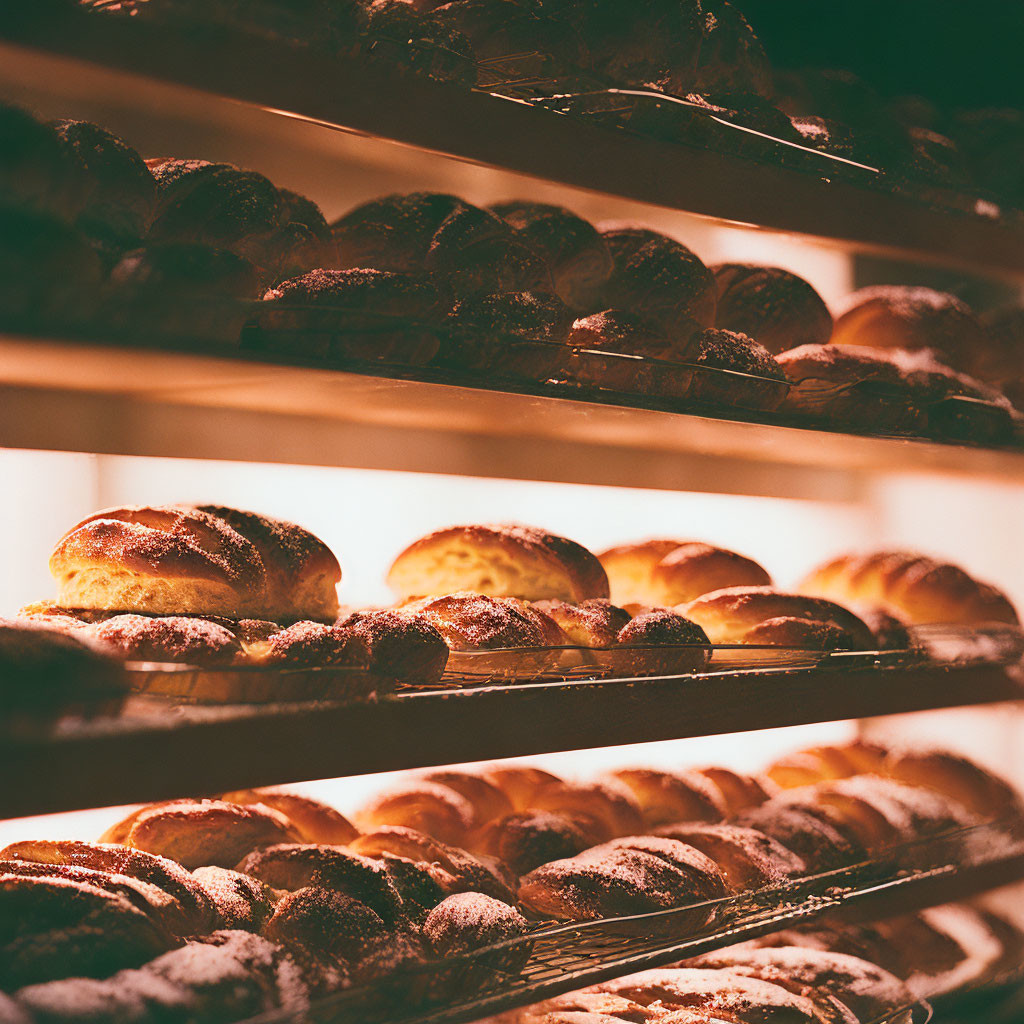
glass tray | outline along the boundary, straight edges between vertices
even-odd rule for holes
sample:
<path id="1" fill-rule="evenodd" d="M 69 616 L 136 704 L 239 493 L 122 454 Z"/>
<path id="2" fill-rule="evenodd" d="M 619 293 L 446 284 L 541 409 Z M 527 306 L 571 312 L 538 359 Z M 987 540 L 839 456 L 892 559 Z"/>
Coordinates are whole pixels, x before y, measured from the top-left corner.
<path id="1" fill-rule="evenodd" d="M 457 1024 L 651 967 L 665 966 L 756 937 L 819 919 L 839 919 L 885 915 L 886 908 L 930 905 L 997 883 L 1024 873 L 1024 820 L 968 827 L 890 849 L 869 861 L 746 893 L 648 914 L 564 924 L 539 924 L 524 936 L 403 971 L 334 995 L 315 1004 L 301 1019 L 308 1021 L 371 1024 Z M 896 1008 L 880 1021 L 922 1024 L 931 1018 L 927 1003 Z M 278 1024 L 297 1019 L 287 1012 L 276 1011 L 255 1017 L 247 1024 Z"/>

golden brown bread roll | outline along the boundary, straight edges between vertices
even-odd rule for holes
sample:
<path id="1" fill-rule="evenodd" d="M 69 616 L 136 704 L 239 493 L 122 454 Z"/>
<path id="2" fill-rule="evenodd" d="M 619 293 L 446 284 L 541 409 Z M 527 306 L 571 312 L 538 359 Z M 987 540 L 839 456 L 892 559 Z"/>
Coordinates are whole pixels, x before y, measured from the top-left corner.
<path id="1" fill-rule="evenodd" d="M 524 917 L 512 906 L 480 893 L 466 893 L 450 895 L 433 909 L 424 922 L 423 933 L 434 954 L 439 957 L 462 954 L 525 934 L 528 926 Z"/>
<path id="2" fill-rule="evenodd" d="M 233 867 L 249 852 L 263 846 L 297 841 L 300 835 L 284 815 L 266 806 L 256 805 L 244 806 L 217 800 L 182 800 L 149 805 L 108 829 L 101 838 L 101 842 L 114 842 L 170 858 L 190 869 L 208 865 Z"/>
<path id="3" fill-rule="evenodd" d="M 474 826 L 475 812 L 473 804 L 458 791 L 446 785 L 424 780 L 397 786 L 374 797 L 357 813 L 356 820 L 362 831 L 369 832 L 384 826 L 400 826 L 424 833 L 445 843 L 460 845 Z"/>
<path id="4" fill-rule="evenodd" d="M 336 586 L 341 576 L 336 558 L 323 543 L 299 526 L 250 513 L 216 506 L 149 507 L 141 506 L 106 509 L 83 520 L 62 538 L 50 559 L 50 569 L 58 584 L 58 602 L 69 607 L 162 614 L 209 615 L 289 621 L 306 618 L 333 621 L 337 613 Z"/>
<path id="5" fill-rule="evenodd" d="M 693 541 L 653 539 L 647 541 L 613 547 L 601 553 L 599 558 L 608 576 L 613 600 L 620 605 L 637 604 L 656 606 L 668 606 L 686 603 L 708 592 L 730 586 L 750 586 L 771 585 L 770 576 L 755 562 L 728 550 Z"/>
<path id="6" fill-rule="evenodd" d="M 533 800 L 537 793 L 550 785 L 562 782 L 556 775 L 535 767 L 515 765 L 497 765 L 484 770 L 483 777 L 504 792 L 511 802 L 514 810 L 519 811 L 534 807 Z"/>
<path id="7" fill-rule="evenodd" d="M 273 787 L 232 791 L 221 795 L 219 799 L 225 802 L 242 805 L 260 805 L 271 808 L 283 815 L 303 842 L 333 845 L 346 845 L 360 833 L 343 815 L 331 807 L 315 799 Z"/>
<path id="8" fill-rule="evenodd" d="M 520 647 L 544 647 L 549 637 L 546 633 L 546 623 L 539 616 L 513 598 L 496 598 L 469 592 L 458 592 L 442 596 L 416 601 L 403 607 L 403 612 L 422 619 L 439 632 L 452 651 L 499 650 Z"/>
<path id="9" fill-rule="evenodd" d="M 841 306 L 831 338 L 834 344 L 852 345 L 905 350 L 930 349 L 953 366 L 962 363 L 973 348 L 985 348 L 987 340 L 984 328 L 969 306 L 952 295 L 923 287 L 895 286 L 876 286 L 853 291 Z"/>
<path id="10" fill-rule="evenodd" d="M 382 858 L 390 868 L 389 858 L 400 858 L 407 862 L 424 866 L 436 884 L 447 894 L 465 891 L 477 891 L 506 902 L 514 900 L 506 874 L 502 867 L 484 856 L 476 856 L 461 848 L 447 845 L 413 829 L 396 826 L 384 826 L 358 837 L 348 847 L 354 852 L 365 856 Z"/>
<path id="11" fill-rule="evenodd" d="M 639 806 L 628 787 L 613 778 L 588 784 L 576 784 L 559 781 L 543 787 L 534 793 L 530 802 L 530 809 L 569 813 L 579 820 L 588 831 L 604 840 L 619 836 L 636 834 L 642 830 L 643 818 Z"/>
<path id="12" fill-rule="evenodd" d="M 731 817 L 764 803 L 770 796 L 771 781 L 766 777 L 760 777 L 737 772 L 727 768 L 711 766 L 694 770 L 694 774 L 700 775 L 707 779 L 715 786 L 725 803 L 727 815 Z"/>
<path id="13" fill-rule="evenodd" d="M 534 915 L 562 920 L 583 920 L 641 913 L 696 903 L 725 894 L 724 880 L 716 865 L 696 849 L 676 840 L 641 836 L 615 840 L 587 850 L 571 858 L 542 865 L 520 880 L 519 902 Z"/>
<path id="14" fill-rule="evenodd" d="M 710 858 L 719 868 L 729 889 L 736 893 L 771 885 L 806 874 L 806 865 L 800 857 L 763 832 L 730 824 L 703 824 L 691 822 L 681 822 L 659 828 L 656 835 L 677 840 L 694 847 Z"/>
<path id="15" fill-rule="evenodd" d="M 888 752 L 881 746 L 858 740 L 842 745 L 820 745 L 787 755 L 774 762 L 767 770 L 767 775 L 775 784 L 784 788 L 794 788 L 829 779 L 845 778 L 858 773 L 882 773 Z"/>
<path id="16" fill-rule="evenodd" d="M 160 916 L 165 926 L 176 935 L 200 934 L 211 930 L 218 925 L 215 910 L 204 888 L 178 863 L 170 859 L 121 845 L 64 840 L 39 840 L 14 843 L 0 851 L 0 859 L 14 864 L 37 865 L 45 869 L 67 869 L 87 871 L 117 879 L 132 879 L 165 893 L 171 902 L 161 908 Z M 13 866 L 9 870 L 19 874 L 20 868 Z"/>
<path id="17" fill-rule="evenodd" d="M 620 630 L 630 622 L 630 614 L 605 599 L 593 599 L 574 604 L 559 600 L 547 600 L 534 603 L 534 607 L 544 612 L 556 622 L 570 644 L 592 648 L 609 647 L 615 644 Z"/>
<path id="18" fill-rule="evenodd" d="M 627 768 L 614 771 L 611 776 L 629 789 L 641 807 L 644 825 L 649 828 L 676 822 L 690 821 L 709 822 L 721 821 L 726 815 L 726 804 L 720 793 L 711 781 L 694 772 L 671 772 L 641 768 Z"/>
<path id="19" fill-rule="evenodd" d="M 599 837 L 592 834 L 586 822 L 572 813 L 536 810 L 532 811 L 517 811 L 490 821 L 469 838 L 472 849 L 495 858 L 507 866 L 518 877 L 549 861 L 568 858 L 599 842 Z"/>
<path id="20" fill-rule="evenodd" d="M 388 574 L 388 584 L 400 598 L 446 594 L 461 591 L 470 591 L 496 597 L 514 597 L 529 601 L 559 599 L 571 602 L 608 597 L 607 577 L 595 556 L 577 543 L 530 526 L 510 524 L 457 526 L 436 531 L 416 541 L 396 558 Z"/>
<path id="21" fill-rule="evenodd" d="M 469 802 L 473 811 L 470 827 L 475 828 L 493 819 L 512 812 L 512 804 L 505 792 L 482 776 L 467 772 L 442 770 L 427 773 L 422 777 L 428 782 L 444 786 L 453 790 Z"/>
<path id="22" fill-rule="evenodd" d="M 834 559 L 814 570 L 800 584 L 800 592 L 858 605 L 874 605 L 888 610 L 905 621 L 916 624 L 945 623 L 972 625 L 987 623 L 1018 624 L 1018 617 L 1007 597 L 993 586 L 980 582 L 955 565 L 908 552 L 881 551 L 866 555 L 845 555 Z"/>
<path id="23" fill-rule="evenodd" d="M 757 643 L 787 643 L 801 636 L 800 629 L 794 635 L 784 620 L 801 619 L 834 627 L 844 634 L 842 642 L 848 637 L 857 650 L 872 650 L 874 645 L 874 638 L 867 626 L 848 610 L 830 601 L 780 592 L 768 587 L 732 587 L 710 593 L 680 608 L 681 613 L 699 624 L 714 643 L 727 644 L 756 642 L 748 637 L 750 631 L 771 620 L 780 620 L 779 640 L 773 640 L 772 629 L 760 628 L 755 635 Z"/>
<path id="24" fill-rule="evenodd" d="M 229 630 L 218 624 L 202 618 L 179 616 L 154 617 L 123 613 L 85 627 L 85 632 L 106 649 L 129 661 L 144 662 L 176 662 L 202 666 L 234 663 L 243 659 L 243 648 L 237 637 Z"/>

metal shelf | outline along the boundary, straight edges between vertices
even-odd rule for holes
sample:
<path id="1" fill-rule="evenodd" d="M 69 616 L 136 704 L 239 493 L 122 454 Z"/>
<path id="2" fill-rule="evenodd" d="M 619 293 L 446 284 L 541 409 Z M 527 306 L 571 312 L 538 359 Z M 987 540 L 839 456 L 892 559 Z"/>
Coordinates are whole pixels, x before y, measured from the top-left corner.
<path id="1" fill-rule="evenodd" d="M 980 213 L 959 213 L 934 207 L 919 199 L 705 149 L 657 141 L 598 126 L 520 102 L 414 77 L 367 61 L 334 59 L 257 37 L 217 38 L 115 17 L 91 17 L 73 9 L 56 11 L 27 4 L 0 24 L 0 63 L 9 82 L 17 80 L 18 68 L 44 76 L 49 88 L 76 95 L 82 78 L 102 68 L 108 89 L 148 107 L 154 117 L 170 118 L 183 93 L 153 91 L 153 82 L 194 90 L 334 128 L 595 191 L 680 210 L 724 222 L 805 235 L 855 248 L 981 270 L 1012 278 L 1024 277 L 1024 217 L 1005 221 Z M 268 148 L 276 144 L 271 126 L 264 140 Z"/>
<path id="2" fill-rule="evenodd" d="M 957 668 L 775 669 L 694 676 L 532 684 L 401 694 L 370 703 L 178 708 L 135 698 L 119 717 L 66 724 L 54 734 L 5 740 L 0 746 L 0 772 L 20 781 L 0 791 L 0 817 L 13 817 L 274 784 L 548 752 L 717 734 L 1020 699 L 1023 683 L 1016 670 L 985 666 Z"/>

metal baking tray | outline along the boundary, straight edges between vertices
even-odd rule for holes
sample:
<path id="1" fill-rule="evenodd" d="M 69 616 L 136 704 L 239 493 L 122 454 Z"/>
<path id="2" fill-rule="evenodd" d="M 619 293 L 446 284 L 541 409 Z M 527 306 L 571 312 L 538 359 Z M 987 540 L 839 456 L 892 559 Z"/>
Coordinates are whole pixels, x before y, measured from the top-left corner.
<path id="1" fill-rule="evenodd" d="M 742 941 L 816 920 L 858 921 L 898 913 L 965 896 L 1019 877 L 1024 873 L 1024 820 L 1018 819 L 970 827 L 895 847 L 869 861 L 751 892 L 654 913 L 567 924 L 540 924 L 521 937 L 405 970 L 337 994 L 315 1004 L 301 1019 L 322 1024 L 458 1024 L 644 969 L 672 964 Z M 923 1023 L 931 1019 L 928 1004 L 896 1008 L 881 1021 Z M 248 1024 L 280 1024 L 297 1018 L 279 1010 L 253 1018 Z"/>

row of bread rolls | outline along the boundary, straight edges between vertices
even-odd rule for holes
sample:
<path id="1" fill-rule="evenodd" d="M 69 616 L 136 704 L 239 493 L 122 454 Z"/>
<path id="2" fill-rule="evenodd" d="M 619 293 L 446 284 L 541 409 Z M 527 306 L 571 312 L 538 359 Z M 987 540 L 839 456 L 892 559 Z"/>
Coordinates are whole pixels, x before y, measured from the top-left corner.
<path id="1" fill-rule="evenodd" d="M 478 524 L 445 528 L 416 540 L 397 556 L 387 574 L 396 607 L 356 611 L 339 608 L 336 588 L 342 574 L 335 555 L 319 539 L 297 525 L 223 506 L 125 506 L 97 512 L 69 530 L 56 546 L 49 564 L 57 585 L 56 601 L 25 606 L 21 619 L 97 643 L 128 661 L 209 665 L 360 666 L 392 679 L 429 683 L 441 678 L 451 653 L 566 647 L 623 653 L 609 668 L 619 672 L 642 671 L 673 671 L 651 648 L 689 649 L 694 657 L 671 662 L 676 672 L 702 668 L 712 644 L 782 645 L 818 650 L 908 649 L 914 645 L 907 626 L 934 623 L 964 625 L 1017 624 L 1017 614 L 1005 595 L 953 565 L 910 553 L 889 551 L 834 559 L 810 573 L 793 593 L 777 589 L 766 570 L 747 556 L 707 544 L 661 539 L 617 546 L 596 555 L 574 542 L 531 526 Z"/>
<path id="2" fill-rule="evenodd" d="M 941 752 L 903 752 L 856 744 L 846 747 L 814 749 L 781 761 L 762 776 L 750 776 L 720 768 L 673 771 L 638 768 L 620 769 L 590 783 L 573 783 L 534 768 L 489 767 L 477 772 L 430 772 L 378 794 L 354 818 L 364 828 L 412 828 L 500 860 L 519 878 L 518 901 L 532 916 L 570 920 L 608 917 L 683 906 L 858 862 L 898 845 L 982 821 L 1009 819 L 1020 812 L 1020 800 L 1011 786 L 963 758 Z M 850 767 L 843 773 L 816 775 L 803 765 L 824 756 Z"/>
<path id="3" fill-rule="evenodd" d="M 438 771 L 360 812 L 359 829 L 328 805 L 281 790 L 241 790 L 213 800 L 175 800 L 144 806 L 109 828 L 98 843 L 42 840 L 15 843 L 0 852 L 0 947 L 0 988 L 38 1020 L 214 1020 L 238 999 L 253 1013 L 369 980 L 408 965 L 475 950 L 527 933 L 527 916 L 581 919 L 687 905 L 776 883 L 823 867 L 824 860 L 806 860 L 766 831 L 716 821 L 715 815 L 757 807 L 763 821 L 786 821 L 780 799 L 768 778 L 745 777 L 721 768 L 686 773 L 626 772 L 596 785 L 573 785 L 536 769 L 497 765 L 478 773 Z M 960 793 L 981 794 L 1002 786 L 1008 802 L 1019 810 L 1017 794 L 966 761 L 934 752 L 919 756 L 934 767 L 926 788 L 898 783 L 902 755 L 874 750 L 893 778 L 863 776 L 857 791 L 830 783 L 792 791 L 803 816 L 816 822 L 816 851 L 841 849 L 847 862 L 887 848 L 880 822 L 920 835 L 974 818 L 947 794 L 952 777 Z M 551 861 L 525 873 L 487 852 L 496 820 L 515 827 L 520 854 L 550 856 L 554 830 L 574 828 L 584 842 L 603 837 L 604 843 L 567 860 Z M 467 850 L 406 824 L 389 823 L 404 809 L 418 826 L 434 825 L 446 790 L 451 807 L 477 816 L 462 822 Z M 527 941 L 509 949 L 502 968 L 515 971 L 530 953 Z M 689 815 L 656 835 L 642 835 L 644 824 Z M 267 984 L 267 977 L 286 978 L 295 990 Z M 866 748 L 853 748 L 846 755 L 868 757 Z"/>
<path id="4" fill-rule="evenodd" d="M 1014 109 L 941 111 L 918 96 L 885 100 L 852 73 L 827 68 L 772 72 L 760 40 L 736 4 L 721 0 L 634 4 L 624 0 L 607 0 L 600 4 L 571 0 L 541 5 L 521 0 L 458 0 L 440 5 L 432 0 L 346 0 L 325 6 L 266 3 L 255 9 L 222 2 L 198 5 L 188 0 L 80 0 L 85 8 L 159 20 L 180 17 L 219 26 L 225 25 L 312 47 L 343 59 L 363 53 L 441 80 L 474 85 L 482 61 L 481 85 L 489 90 L 536 79 L 535 92 L 568 92 L 577 87 L 591 90 L 602 80 L 608 84 L 686 97 L 688 107 L 642 101 L 625 117 L 629 129 L 658 136 L 766 154 L 764 136 L 880 168 L 895 185 L 922 184 L 985 194 L 1021 206 L 1024 199 L 1012 170 L 1024 139 L 1024 122 Z M 720 120 L 758 133 L 722 131 Z M 792 155 L 794 150 L 775 147 L 776 158 Z M 842 175 L 847 167 L 838 161 L 829 174 Z M 582 86 L 572 85 L 580 70 L 588 77 Z"/>

